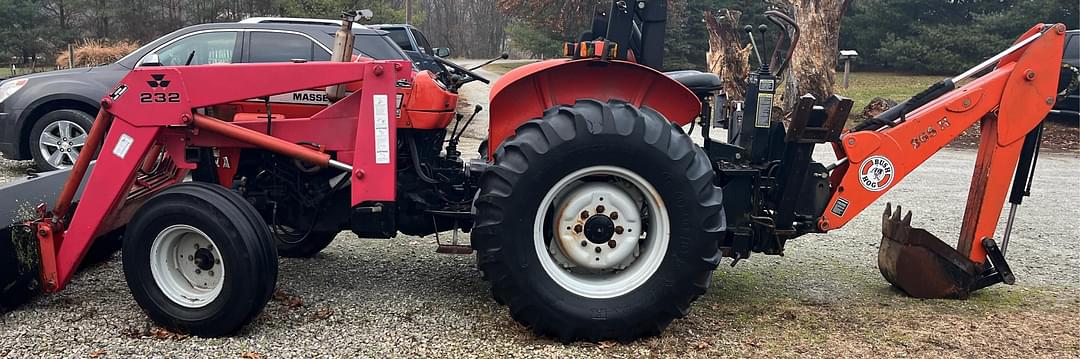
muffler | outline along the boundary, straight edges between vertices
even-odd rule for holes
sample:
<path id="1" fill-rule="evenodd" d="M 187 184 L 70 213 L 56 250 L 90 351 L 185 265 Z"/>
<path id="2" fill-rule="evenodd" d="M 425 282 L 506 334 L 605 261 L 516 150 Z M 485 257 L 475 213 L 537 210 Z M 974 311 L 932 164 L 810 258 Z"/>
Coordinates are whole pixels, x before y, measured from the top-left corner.
<path id="1" fill-rule="evenodd" d="M 882 231 L 883 235 L 878 255 L 878 267 L 884 278 L 890 283 L 912 297 L 932 299 L 940 298 L 965 299 L 974 291 L 999 282 L 1013 284 L 1015 280 L 994 240 L 987 237 L 981 241 L 988 254 L 988 262 L 984 264 L 976 263 L 924 229 L 911 227 L 911 211 L 901 218 L 902 209 L 899 205 L 893 213 L 891 204 L 887 204 L 883 216 Z"/>

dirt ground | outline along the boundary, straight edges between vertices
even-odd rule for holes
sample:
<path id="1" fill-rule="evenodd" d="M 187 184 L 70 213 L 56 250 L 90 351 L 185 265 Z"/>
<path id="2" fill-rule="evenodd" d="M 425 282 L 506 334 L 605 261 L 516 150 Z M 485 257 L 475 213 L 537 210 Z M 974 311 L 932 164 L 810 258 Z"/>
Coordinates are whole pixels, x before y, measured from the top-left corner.
<path id="1" fill-rule="evenodd" d="M 734 357 L 823 358 L 911 357 L 972 358 L 982 357 L 1033 358 L 1080 357 L 1080 221 L 1080 153 L 1069 151 L 1044 154 L 1038 165 L 1033 193 L 1019 212 L 1008 257 L 1019 280 L 1015 286 L 997 285 L 977 292 L 968 300 L 918 300 L 894 291 L 881 277 L 875 265 L 882 211 L 887 201 L 915 210 L 914 225 L 928 229 L 950 244 L 955 242 L 976 154 L 967 148 L 946 148 L 845 227 L 825 235 L 812 235 L 790 242 L 785 257 L 756 255 L 731 268 L 729 258 L 715 271 L 711 290 L 694 305 L 688 317 L 673 322 L 662 336 L 629 343 L 610 342 L 562 344 L 534 336 L 510 318 L 507 308 L 492 301 L 487 283 L 478 278 L 473 257 L 434 254 L 435 238 L 403 236 L 390 240 L 365 240 L 344 232 L 318 257 L 306 260 L 280 259 L 279 293 L 256 322 L 234 337 L 210 339 L 182 336 L 153 326 L 132 300 L 124 281 L 119 258 L 81 273 L 64 292 L 43 297 L 18 310 L 0 316 L 0 357 L 454 357 L 585 357 L 608 358 L 677 357 L 700 358 Z M 467 158 L 484 135 L 487 123 L 486 108 L 463 137 Z M 462 88 L 463 108 L 487 104 L 487 86 L 477 83 Z M 25 162 L 0 162 L 0 174 L 10 177 L 25 170 Z M 824 159 L 830 154 L 824 150 L 814 155 Z"/>

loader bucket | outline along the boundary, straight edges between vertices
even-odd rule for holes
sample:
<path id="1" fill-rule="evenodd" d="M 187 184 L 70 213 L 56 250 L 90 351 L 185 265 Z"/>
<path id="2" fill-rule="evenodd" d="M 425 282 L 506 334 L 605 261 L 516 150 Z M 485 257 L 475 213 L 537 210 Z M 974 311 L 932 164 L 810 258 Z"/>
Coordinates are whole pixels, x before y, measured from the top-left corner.
<path id="1" fill-rule="evenodd" d="M 35 207 L 42 203 L 50 203 L 55 200 L 70 175 L 71 170 L 59 170 L 32 175 L 0 185 L 0 229 L 0 313 L 4 313 L 27 301 L 41 290 L 40 279 L 40 247 L 32 228 L 23 224 L 36 218 Z M 78 197 L 82 189 L 75 195 Z"/>
<path id="2" fill-rule="evenodd" d="M 901 218 L 902 207 L 898 206 L 894 211 L 888 203 L 883 216 L 882 237 L 878 255 L 879 270 L 887 281 L 910 296 L 918 298 L 937 298 L 966 299 L 972 290 L 976 290 L 976 283 L 981 272 L 981 265 L 975 263 L 929 232 L 921 228 L 910 227 L 911 213 Z"/>
<path id="3" fill-rule="evenodd" d="M 19 224 L 0 229 L 0 313 L 7 312 L 28 301 L 40 292 L 40 256 L 38 243 L 29 226 Z"/>

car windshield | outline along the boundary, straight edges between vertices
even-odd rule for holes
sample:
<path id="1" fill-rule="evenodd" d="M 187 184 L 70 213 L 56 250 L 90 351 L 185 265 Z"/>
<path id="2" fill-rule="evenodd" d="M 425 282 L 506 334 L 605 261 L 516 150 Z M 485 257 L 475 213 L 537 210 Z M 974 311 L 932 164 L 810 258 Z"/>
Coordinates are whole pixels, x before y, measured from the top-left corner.
<path id="1" fill-rule="evenodd" d="M 383 28 L 382 30 L 389 32 L 390 38 L 402 49 L 406 51 L 417 51 L 413 47 L 407 33 L 404 28 Z"/>

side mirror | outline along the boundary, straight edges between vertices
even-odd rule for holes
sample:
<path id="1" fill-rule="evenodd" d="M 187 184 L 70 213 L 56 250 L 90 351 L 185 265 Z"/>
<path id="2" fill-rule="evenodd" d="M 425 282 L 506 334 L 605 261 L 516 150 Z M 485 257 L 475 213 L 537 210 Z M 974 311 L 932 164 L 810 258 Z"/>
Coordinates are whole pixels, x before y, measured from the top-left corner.
<path id="1" fill-rule="evenodd" d="M 144 56 L 142 60 L 136 66 L 162 66 L 159 56 L 156 54 L 149 54 Z"/>
<path id="2" fill-rule="evenodd" d="M 446 58 L 450 56 L 452 51 L 448 48 L 434 48 L 433 51 L 435 56 L 442 58 Z"/>

